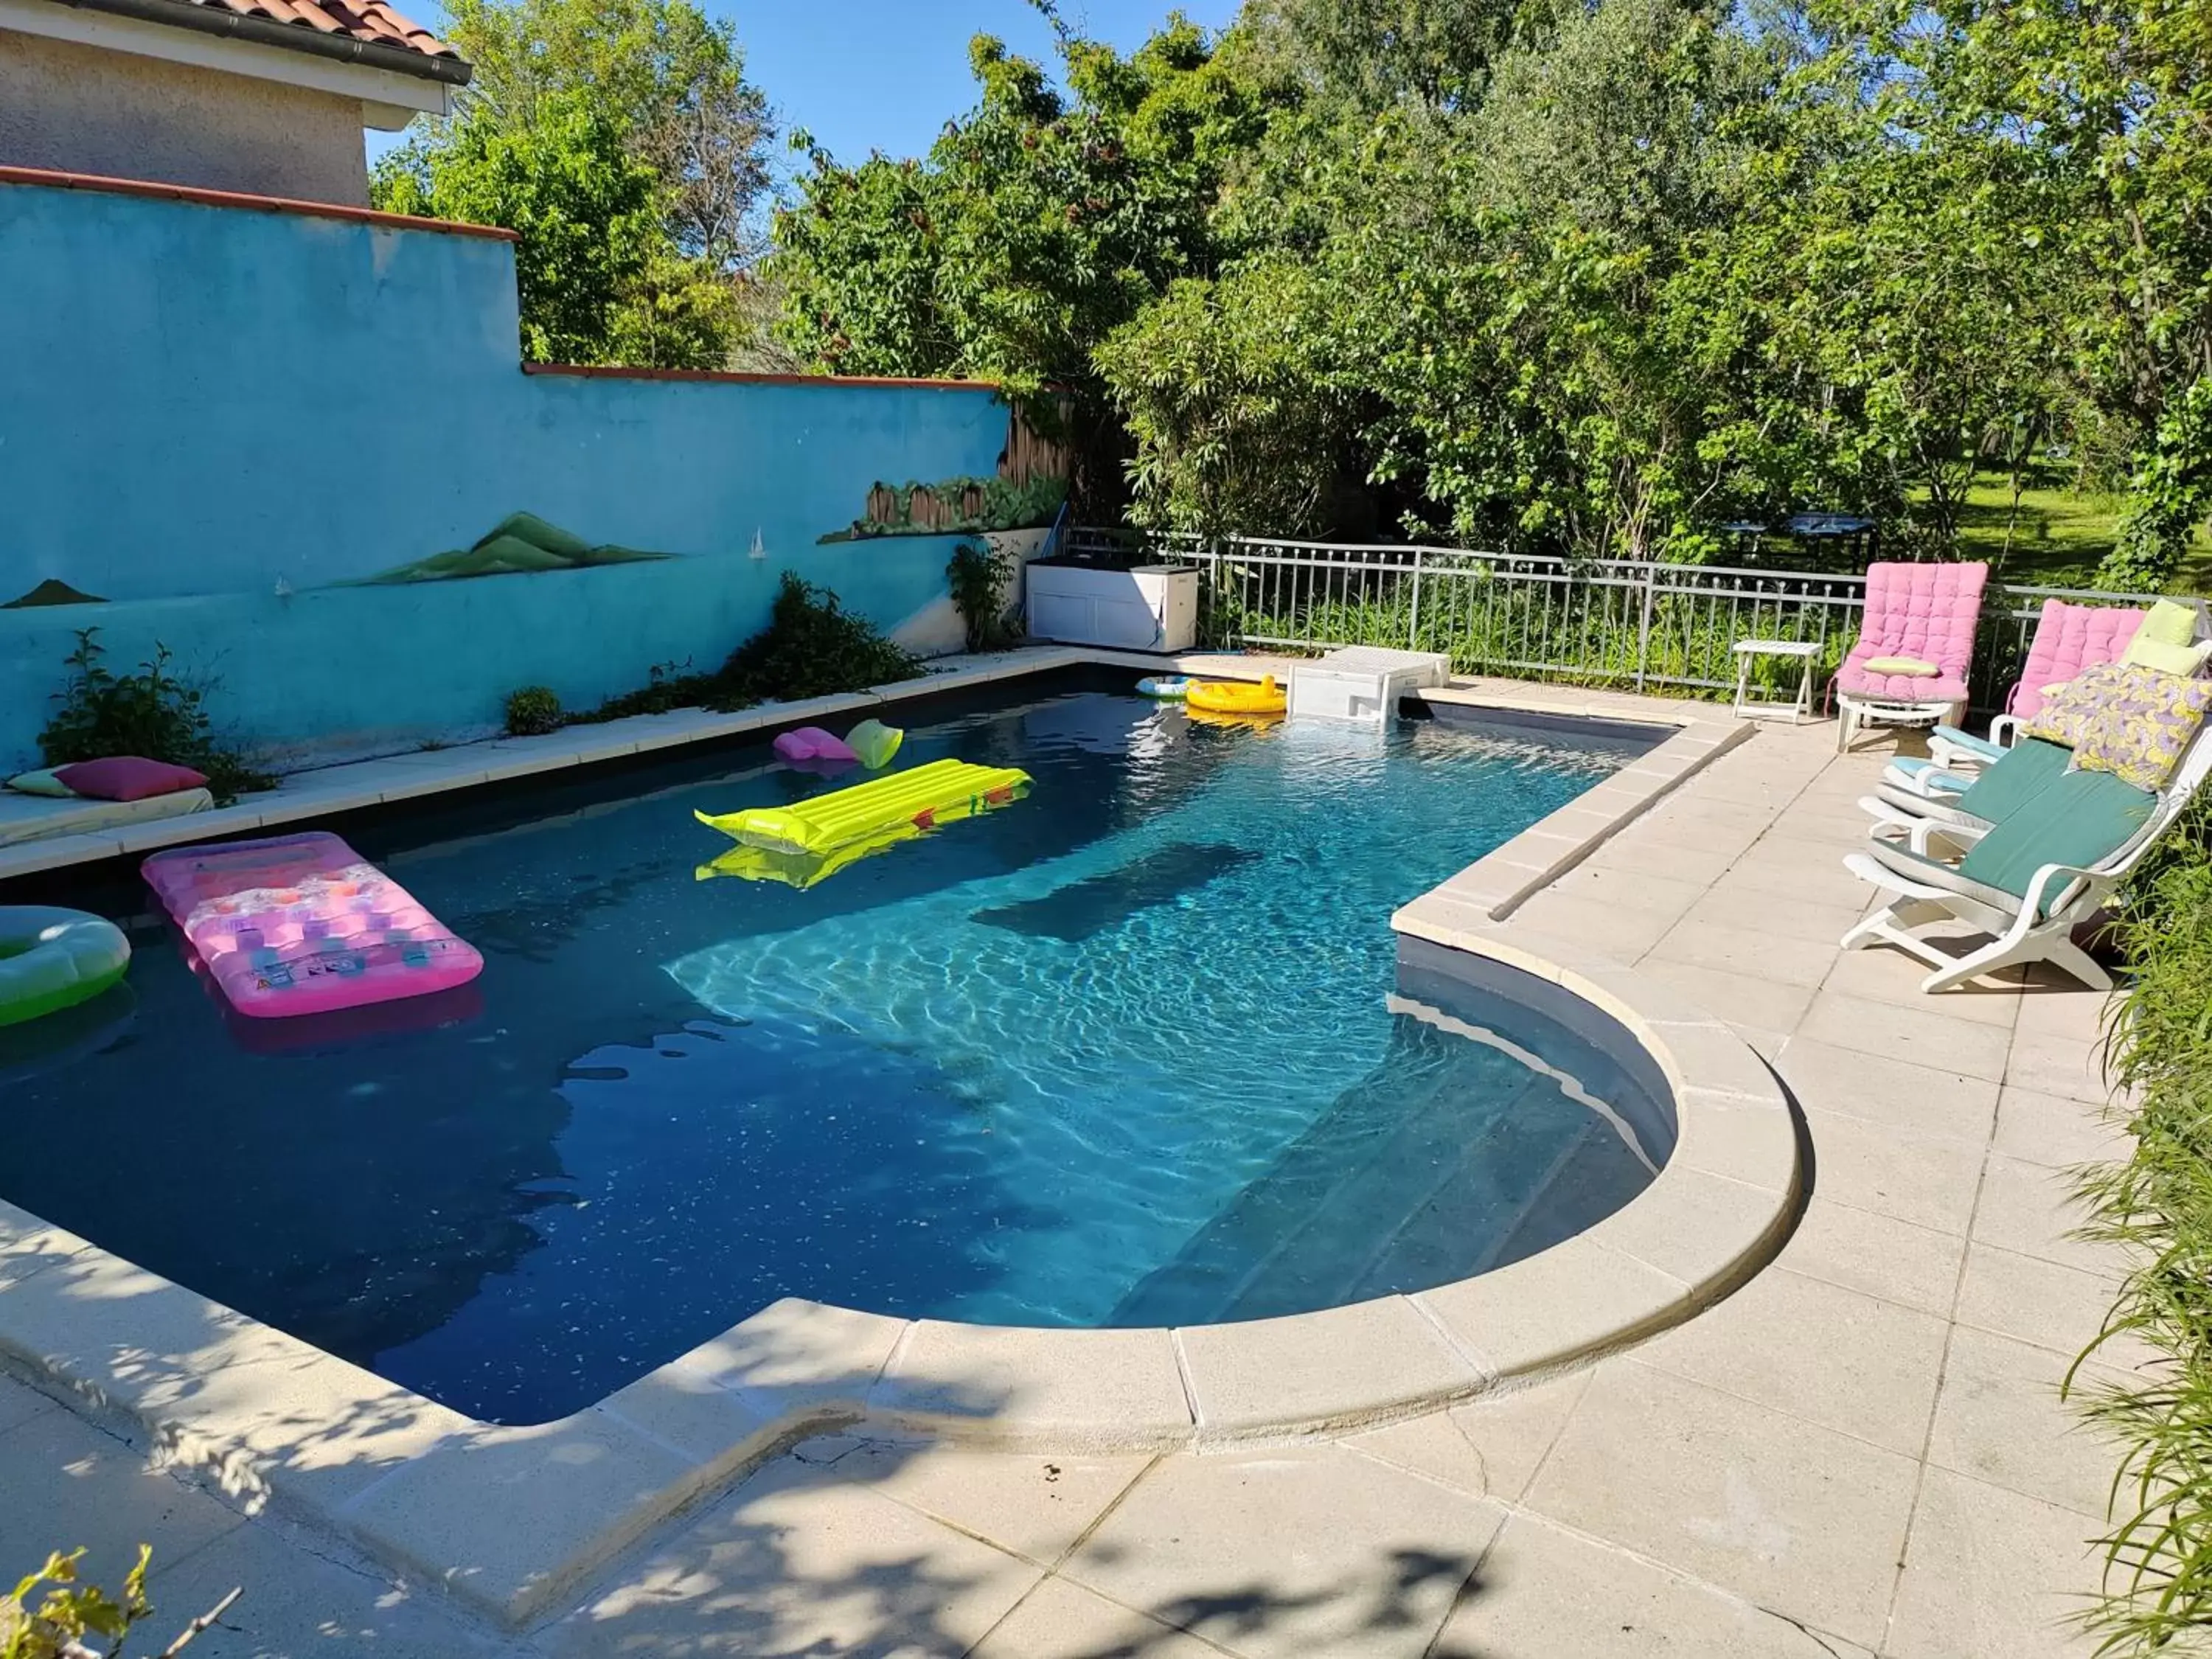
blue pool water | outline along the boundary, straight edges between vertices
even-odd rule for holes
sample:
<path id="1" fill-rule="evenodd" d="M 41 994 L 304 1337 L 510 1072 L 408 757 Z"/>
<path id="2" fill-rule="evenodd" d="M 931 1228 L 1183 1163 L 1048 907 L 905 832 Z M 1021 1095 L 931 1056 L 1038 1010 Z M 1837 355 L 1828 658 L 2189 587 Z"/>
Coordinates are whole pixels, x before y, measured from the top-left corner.
<path id="1" fill-rule="evenodd" d="M 1389 913 L 1633 757 L 1642 740 L 1478 724 L 1403 721 L 1384 734 L 1306 724 L 1211 728 L 1135 697 L 1077 686 L 935 720 L 910 732 L 900 765 L 949 756 L 1029 770 L 1030 799 L 853 866 L 811 890 L 694 875 L 729 843 L 691 817 L 836 788 L 742 750 L 412 817 L 337 826 L 487 957 L 477 987 L 338 1027 L 227 1021 L 149 918 L 136 917 L 130 995 L 0 1056 L 11 1129 L 0 1141 L 0 1194 L 161 1273 L 477 1417 L 533 1422 L 574 1410 L 787 1294 L 911 1316 L 1049 1325 L 1186 1323 L 1290 1312 L 1452 1279 L 1540 1249 L 1618 1206 L 1648 1182 L 1670 1138 L 1654 1085 L 1560 1007 L 1397 957 Z M 120 884 L 105 894 L 111 914 L 144 902 Z"/>

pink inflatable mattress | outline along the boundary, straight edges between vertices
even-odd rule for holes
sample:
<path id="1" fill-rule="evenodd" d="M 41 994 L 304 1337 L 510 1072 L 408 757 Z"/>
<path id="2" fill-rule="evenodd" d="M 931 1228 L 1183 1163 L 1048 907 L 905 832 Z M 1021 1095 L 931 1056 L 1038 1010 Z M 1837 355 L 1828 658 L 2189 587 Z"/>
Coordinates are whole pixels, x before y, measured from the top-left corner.
<path id="1" fill-rule="evenodd" d="M 441 991 L 473 980 L 483 966 L 480 953 L 438 922 L 405 890 L 332 834 L 312 832 L 272 839 L 163 852 L 144 860 L 143 872 L 233 1006 L 254 1018 L 315 1014 Z"/>

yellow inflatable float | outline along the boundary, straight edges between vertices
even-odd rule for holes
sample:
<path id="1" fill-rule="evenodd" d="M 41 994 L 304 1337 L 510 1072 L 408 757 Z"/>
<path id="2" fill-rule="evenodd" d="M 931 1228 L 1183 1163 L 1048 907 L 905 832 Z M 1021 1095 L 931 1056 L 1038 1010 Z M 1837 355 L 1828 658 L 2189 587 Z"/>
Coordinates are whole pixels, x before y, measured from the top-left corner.
<path id="1" fill-rule="evenodd" d="M 1191 680 L 1184 699 L 1188 708 L 1212 714 L 1251 717 L 1280 715 L 1286 710 L 1286 694 L 1271 674 L 1256 685 L 1247 682 Z"/>
<path id="2" fill-rule="evenodd" d="M 1014 769 L 988 768 L 947 758 L 788 806 L 754 808 L 718 816 L 695 811 L 696 818 L 753 849 L 798 858 L 824 860 L 830 854 L 864 842 L 886 845 L 1007 804 L 1025 795 L 1031 781 L 1027 774 Z"/>

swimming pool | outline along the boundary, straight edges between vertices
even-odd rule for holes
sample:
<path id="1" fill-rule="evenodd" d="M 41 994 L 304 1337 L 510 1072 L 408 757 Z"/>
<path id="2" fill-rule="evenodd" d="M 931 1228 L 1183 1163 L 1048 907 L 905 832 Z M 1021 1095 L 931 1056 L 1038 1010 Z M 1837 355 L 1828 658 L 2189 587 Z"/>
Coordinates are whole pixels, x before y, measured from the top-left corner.
<path id="1" fill-rule="evenodd" d="M 47 1068 L 9 1086 L 12 1133 L 0 1146 L 1 1195 L 168 1277 L 474 1416 L 536 1422 L 586 1404 L 786 1294 L 903 1315 L 1052 1326 L 1184 1324 L 1303 1310 L 1458 1278 L 1540 1249 L 1626 1203 L 1667 1157 L 1671 1121 L 1653 1081 L 1566 1012 L 1396 959 L 1389 913 L 1640 753 L 1650 737 L 1442 720 L 1373 733 L 1328 726 L 1211 727 L 1089 681 L 1060 681 L 916 726 L 901 763 L 951 756 L 1031 772 L 1030 799 L 854 866 L 810 891 L 694 875 L 727 843 L 690 817 L 836 787 L 738 750 L 343 830 L 488 957 L 478 985 L 350 1030 L 225 1024 L 159 929 L 138 921 L 130 1011 L 110 1004 Z"/>

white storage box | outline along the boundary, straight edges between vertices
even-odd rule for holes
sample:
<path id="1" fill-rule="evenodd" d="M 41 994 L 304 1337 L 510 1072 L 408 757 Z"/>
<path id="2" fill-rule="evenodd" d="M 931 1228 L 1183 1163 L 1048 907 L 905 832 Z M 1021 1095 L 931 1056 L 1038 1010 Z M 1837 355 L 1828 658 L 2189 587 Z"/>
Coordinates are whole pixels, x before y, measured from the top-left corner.
<path id="1" fill-rule="evenodd" d="M 1032 638 L 1158 653 L 1186 652 L 1196 645 L 1200 574 L 1196 566 L 1153 565 L 1123 570 L 1048 561 L 1032 562 L 1025 568 L 1027 625 Z"/>
<path id="2" fill-rule="evenodd" d="M 1449 662 L 1447 655 L 1369 647 L 1345 647 L 1311 663 L 1297 663 L 1291 672 L 1286 711 L 1292 719 L 1306 716 L 1379 725 L 1396 717 L 1399 699 L 1407 693 L 1449 683 Z"/>

